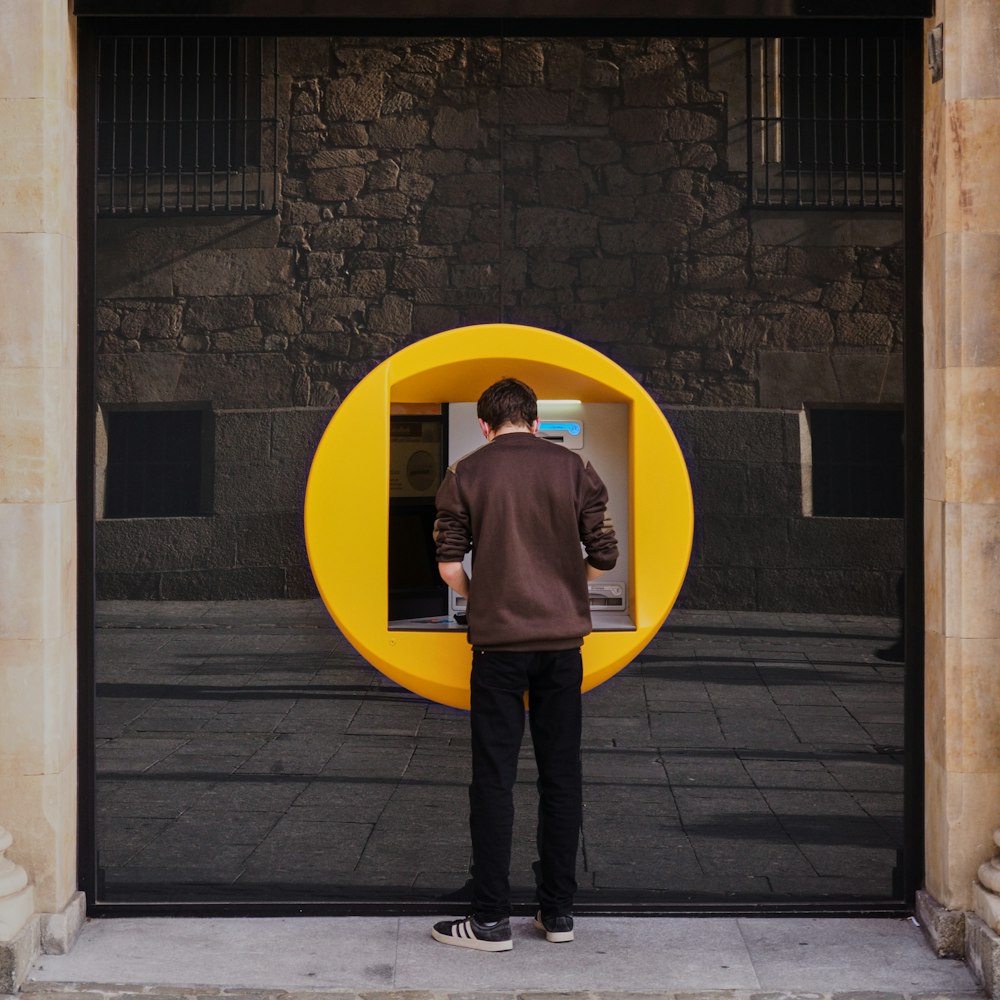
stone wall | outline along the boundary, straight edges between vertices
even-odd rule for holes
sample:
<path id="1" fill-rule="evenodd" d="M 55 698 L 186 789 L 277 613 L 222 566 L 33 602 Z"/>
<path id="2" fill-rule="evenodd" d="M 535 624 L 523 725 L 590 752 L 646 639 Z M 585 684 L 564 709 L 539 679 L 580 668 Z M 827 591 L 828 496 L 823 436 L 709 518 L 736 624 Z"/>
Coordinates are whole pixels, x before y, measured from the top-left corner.
<path id="1" fill-rule="evenodd" d="M 841 574 L 820 589 L 822 610 L 893 611 L 891 578 L 902 564 L 899 524 L 803 519 L 795 428 L 802 403 L 901 401 L 902 269 L 899 217 L 767 215 L 746 209 L 745 176 L 729 168 L 733 94 L 710 88 L 708 39 L 282 39 L 281 217 L 110 221 L 100 223 L 98 395 L 103 404 L 208 400 L 217 413 L 215 517 L 206 519 L 102 521 L 98 527 L 101 596 L 186 597 L 298 596 L 312 590 L 300 543 L 301 502 L 310 449 L 339 400 L 378 362 L 414 339 L 456 326 L 500 320 L 548 327 L 585 341 L 621 363 L 665 406 L 683 409 L 678 432 L 694 463 L 700 541 L 685 599 L 698 606 L 799 608 L 803 586 L 788 569 Z M 718 463 L 710 439 L 727 436 Z"/>

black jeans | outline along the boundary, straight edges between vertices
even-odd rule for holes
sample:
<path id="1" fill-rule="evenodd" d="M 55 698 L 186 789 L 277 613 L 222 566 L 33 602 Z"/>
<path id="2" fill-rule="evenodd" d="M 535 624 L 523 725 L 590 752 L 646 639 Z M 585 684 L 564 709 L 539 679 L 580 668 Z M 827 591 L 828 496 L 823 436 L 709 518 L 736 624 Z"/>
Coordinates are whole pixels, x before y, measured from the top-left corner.
<path id="1" fill-rule="evenodd" d="M 575 877 L 576 859 L 582 815 L 582 781 L 580 760 L 582 657 L 579 649 L 544 652 L 474 651 L 471 679 L 472 782 L 470 786 L 470 823 L 473 851 L 473 885 L 472 912 L 480 920 L 493 921 L 510 915 L 509 875 L 513 818 L 513 790 L 525 720 L 524 693 L 528 692 L 530 710 L 528 714 L 538 772 L 539 809 L 537 834 L 539 858 L 535 865 L 538 904 L 546 915 L 570 914 L 577 885 Z"/>

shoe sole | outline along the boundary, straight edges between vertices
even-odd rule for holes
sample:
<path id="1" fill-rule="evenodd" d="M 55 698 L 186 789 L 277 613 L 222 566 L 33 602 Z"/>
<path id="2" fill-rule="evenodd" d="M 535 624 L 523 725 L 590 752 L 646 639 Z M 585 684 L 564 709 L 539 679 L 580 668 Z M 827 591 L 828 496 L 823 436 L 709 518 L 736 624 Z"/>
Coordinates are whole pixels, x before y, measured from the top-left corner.
<path id="1" fill-rule="evenodd" d="M 564 931 L 548 931 L 545 927 L 543 923 L 536 918 L 534 921 L 534 927 L 545 934 L 547 941 L 554 943 L 564 943 L 574 941 L 574 930 Z"/>
<path id="2" fill-rule="evenodd" d="M 511 940 L 493 942 L 480 939 L 468 939 L 440 933 L 436 929 L 432 929 L 432 936 L 436 941 L 446 944 L 476 950 L 490 952 L 498 952 L 509 951 L 513 949 L 513 941 Z"/>

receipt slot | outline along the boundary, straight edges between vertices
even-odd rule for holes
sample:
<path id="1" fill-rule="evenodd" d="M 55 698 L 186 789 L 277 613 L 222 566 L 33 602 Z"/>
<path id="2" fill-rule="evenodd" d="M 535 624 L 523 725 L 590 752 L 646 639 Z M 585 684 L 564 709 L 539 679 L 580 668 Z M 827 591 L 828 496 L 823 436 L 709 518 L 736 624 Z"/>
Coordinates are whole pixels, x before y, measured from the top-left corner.
<path id="1" fill-rule="evenodd" d="M 434 578 L 433 552 L 426 531 L 432 519 L 433 492 L 447 463 L 484 444 L 475 417 L 475 403 L 483 390 L 502 376 L 516 376 L 532 386 L 539 398 L 540 433 L 591 460 L 609 489 L 609 507 L 620 542 L 620 564 L 590 589 L 594 631 L 583 641 L 584 692 L 603 682 L 632 660 L 658 631 L 673 604 L 687 571 L 693 531 L 693 509 L 689 480 L 680 449 L 660 409 L 632 377 L 604 355 L 572 339 L 548 331 L 508 324 L 488 324 L 449 331 L 422 340 L 393 355 L 363 379 L 340 405 L 316 449 L 306 489 L 304 524 L 309 563 L 324 603 L 339 628 L 362 656 L 395 682 L 427 698 L 458 708 L 468 708 L 471 656 L 463 627 L 454 619 L 461 606 Z"/>

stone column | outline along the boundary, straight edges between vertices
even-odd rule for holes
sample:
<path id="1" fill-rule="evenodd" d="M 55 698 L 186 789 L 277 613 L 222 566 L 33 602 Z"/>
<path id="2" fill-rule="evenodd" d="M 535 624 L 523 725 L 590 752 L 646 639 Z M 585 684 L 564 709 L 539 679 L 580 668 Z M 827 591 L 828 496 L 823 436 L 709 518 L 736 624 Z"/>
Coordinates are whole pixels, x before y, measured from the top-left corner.
<path id="1" fill-rule="evenodd" d="M 992 46 L 1000 16 L 1000 0 L 937 0 L 937 17 L 925 27 L 943 24 L 945 76 L 937 83 L 925 78 L 924 205 L 925 404 L 926 732 L 926 905 L 957 917 L 972 908 L 977 868 L 992 854 L 993 832 L 1000 823 L 1000 557 L 1000 416 L 1000 72 Z"/>
<path id="2" fill-rule="evenodd" d="M 75 521 L 76 389 L 76 30 L 68 0 L 5 0 L 0 7 L 0 275 L 4 276 L 0 305 L 0 569 L 0 823 L 13 835 L 7 861 L 24 868 L 33 884 L 34 905 L 43 913 L 60 914 L 72 903 L 76 888 L 76 532 Z"/>

